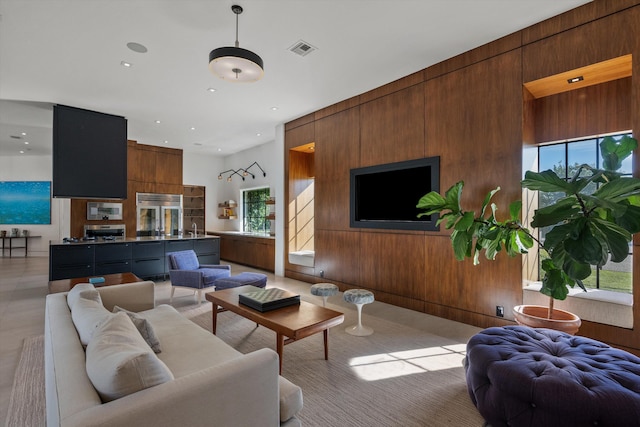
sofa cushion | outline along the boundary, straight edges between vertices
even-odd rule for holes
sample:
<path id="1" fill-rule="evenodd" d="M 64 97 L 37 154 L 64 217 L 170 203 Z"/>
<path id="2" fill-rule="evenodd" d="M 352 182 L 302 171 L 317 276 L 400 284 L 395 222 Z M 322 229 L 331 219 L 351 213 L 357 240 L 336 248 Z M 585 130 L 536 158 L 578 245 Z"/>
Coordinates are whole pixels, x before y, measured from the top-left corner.
<path id="1" fill-rule="evenodd" d="M 174 379 L 173 375 L 166 365 L 156 356 L 138 332 L 130 318 L 126 313 L 120 312 L 112 315 L 98 326 L 86 350 L 86 371 L 92 383 L 98 392 L 103 402 L 107 402 Z"/>
<path id="2" fill-rule="evenodd" d="M 96 300 L 100 302 L 100 295 L 92 283 L 81 283 L 76 285 L 68 292 L 67 297 L 67 304 L 70 310 L 72 311 L 75 304 L 80 297 L 80 293 L 87 291 L 95 291 L 95 293 L 87 293 L 84 297 L 88 299 L 92 299 Z"/>
<path id="3" fill-rule="evenodd" d="M 138 314 L 124 309 L 116 305 L 113 310 L 113 313 L 122 312 L 126 313 L 130 318 L 142 337 L 145 341 L 155 353 L 160 353 L 161 349 L 159 341 L 155 332 L 149 321 L 143 317 Z"/>
<path id="4" fill-rule="evenodd" d="M 101 302 L 91 299 L 84 298 L 85 294 L 89 296 L 96 290 L 82 291 L 79 298 L 73 305 L 73 309 L 71 313 L 73 323 L 79 336 L 83 346 L 87 346 L 97 326 L 112 314 L 105 309 Z"/>

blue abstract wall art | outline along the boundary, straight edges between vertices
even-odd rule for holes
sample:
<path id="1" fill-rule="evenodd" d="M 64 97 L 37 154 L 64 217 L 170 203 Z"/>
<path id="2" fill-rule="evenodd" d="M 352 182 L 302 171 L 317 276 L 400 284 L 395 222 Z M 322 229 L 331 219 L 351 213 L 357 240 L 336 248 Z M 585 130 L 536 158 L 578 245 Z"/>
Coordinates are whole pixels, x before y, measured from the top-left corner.
<path id="1" fill-rule="evenodd" d="M 0 224 L 51 224 L 51 181 L 0 181 Z"/>

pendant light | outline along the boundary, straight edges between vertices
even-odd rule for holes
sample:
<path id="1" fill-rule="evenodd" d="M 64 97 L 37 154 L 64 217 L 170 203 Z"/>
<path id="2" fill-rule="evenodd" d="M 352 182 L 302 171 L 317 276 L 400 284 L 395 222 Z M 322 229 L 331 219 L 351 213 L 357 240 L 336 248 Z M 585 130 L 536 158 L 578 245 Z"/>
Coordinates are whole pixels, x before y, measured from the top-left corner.
<path id="1" fill-rule="evenodd" d="M 251 51 L 239 47 L 238 34 L 238 15 L 243 12 L 243 8 L 238 5 L 234 5 L 230 8 L 236 15 L 236 39 L 234 47 L 222 47 L 212 50 L 209 55 L 209 68 L 213 74 L 224 80 L 235 82 L 254 82 L 260 79 L 264 74 L 263 60 L 258 55 Z"/>

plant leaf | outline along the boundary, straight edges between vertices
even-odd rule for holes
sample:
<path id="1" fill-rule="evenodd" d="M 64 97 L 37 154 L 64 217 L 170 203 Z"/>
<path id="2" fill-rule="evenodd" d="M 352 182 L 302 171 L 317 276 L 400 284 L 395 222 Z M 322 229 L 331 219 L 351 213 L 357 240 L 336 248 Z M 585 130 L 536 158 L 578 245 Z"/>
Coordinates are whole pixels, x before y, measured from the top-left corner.
<path id="1" fill-rule="evenodd" d="M 601 185 L 599 189 L 594 192 L 592 196 L 605 199 L 615 202 L 618 202 L 628 197 L 640 194 L 640 179 L 631 177 L 621 177 L 615 180 L 610 181 L 605 184 Z"/>
<path id="2" fill-rule="evenodd" d="M 474 213 L 470 211 L 468 212 L 464 212 L 464 213 L 458 222 L 456 223 L 455 228 L 457 230 L 467 230 L 473 225 L 474 219 Z"/>
<path id="3" fill-rule="evenodd" d="M 590 227 L 592 234 L 603 239 L 606 243 L 607 247 L 607 252 L 610 252 L 611 256 L 611 261 L 616 262 L 620 262 L 627 258 L 629 251 L 629 243 L 631 242 L 632 236 L 628 231 L 606 220 L 594 219 L 590 223 Z M 603 265 L 607 262 L 605 257 L 603 264 L 593 263 L 596 265 Z"/>
<path id="4" fill-rule="evenodd" d="M 604 253 L 605 263 L 606 261 L 606 250 L 601 243 L 601 241 L 592 234 L 590 228 L 585 226 L 581 230 L 580 235 L 575 239 L 569 238 L 564 241 L 564 247 L 566 251 L 572 258 L 583 261 L 591 265 L 601 265 L 603 256 Z"/>
<path id="5" fill-rule="evenodd" d="M 556 173 L 551 170 L 547 170 L 539 173 L 531 171 L 527 171 L 525 174 L 525 179 L 521 181 L 521 185 L 525 188 L 547 192 L 563 192 L 566 194 L 572 194 L 574 191 L 574 186 L 570 183 L 558 177 Z"/>
<path id="6" fill-rule="evenodd" d="M 637 140 L 627 135 L 625 135 L 617 141 L 612 136 L 607 136 L 601 141 L 600 146 L 601 155 L 603 159 L 603 168 L 610 171 L 618 170 L 622 165 L 622 161 L 630 155 L 638 146 Z"/>
<path id="7" fill-rule="evenodd" d="M 563 222 L 579 213 L 580 209 L 577 204 L 577 200 L 573 197 L 567 197 L 560 200 L 554 204 L 543 208 L 537 209 L 534 214 L 533 220 L 530 226 L 539 228 L 554 225 Z"/>
<path id="8" fill-rule="evenodd" d="M 483 202 L 480 214 L 480 218 L 484 218 L 486 208 L 488 205 L 492 197 L 499 191 L 500 191 L 500 187 L 497 187 L 489 192 L 485 197 L 484 201 Z"/>
<path id="9" fill-rule="evenodd" d="M 466 231 L 460 230 L 456 230 L 451 234 L 452 245 L 454 252 L 455 258 L 459 261 L 464 260 L 466 256 L 470 256 L 472 238 Z"/>

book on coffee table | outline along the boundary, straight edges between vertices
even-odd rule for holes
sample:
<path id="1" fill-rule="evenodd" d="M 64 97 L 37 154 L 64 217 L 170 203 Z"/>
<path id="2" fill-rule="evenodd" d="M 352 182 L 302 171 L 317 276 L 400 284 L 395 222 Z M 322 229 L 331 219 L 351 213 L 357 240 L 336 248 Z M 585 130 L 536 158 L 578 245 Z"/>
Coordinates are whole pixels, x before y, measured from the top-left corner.
<path id="1" fill-rule="evenodd" d="M 239 303 L 259 311 L 264 312 L 293 305 L 300 304 L 300 295 L 278 288 L 269 288 L 257 291 L 245 293 L 239 295 Z"/>

